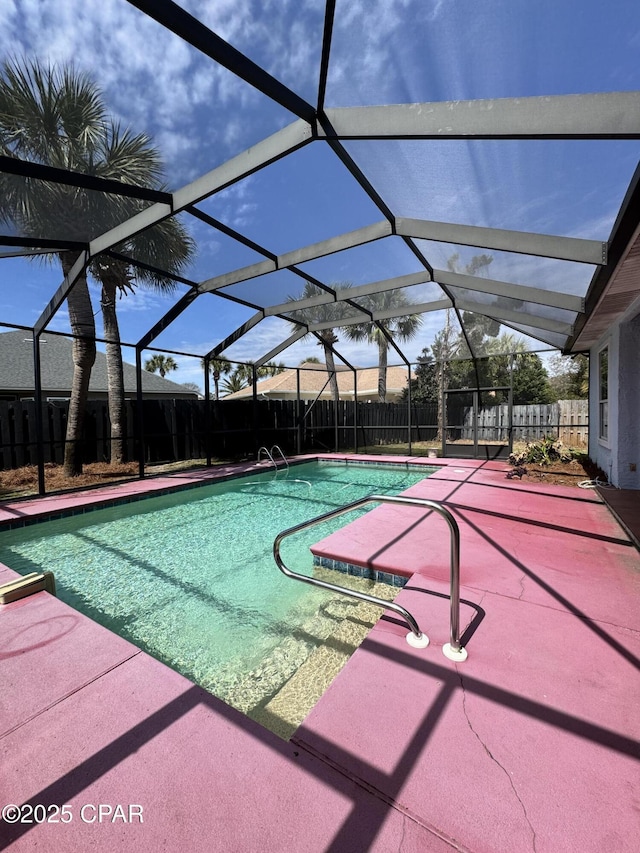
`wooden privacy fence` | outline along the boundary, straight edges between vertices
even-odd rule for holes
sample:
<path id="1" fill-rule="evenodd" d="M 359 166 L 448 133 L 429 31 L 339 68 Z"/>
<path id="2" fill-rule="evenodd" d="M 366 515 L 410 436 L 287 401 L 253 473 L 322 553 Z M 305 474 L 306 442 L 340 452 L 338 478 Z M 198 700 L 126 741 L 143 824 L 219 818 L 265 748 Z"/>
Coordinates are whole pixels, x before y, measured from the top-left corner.
<path id="1" fill-rule="evenodd" d="M 190 400 L 143 400 L 144 438 L 144 460 L 148 463 L 206 458 L 208 446 L 213 457 L 226 458 L 254 455 L 258 447 L 279 444 L 286 454 L 333 449 L 352 449 L 355 442 L 353 402 L 341 400 L 336 407 L 332 401 L 284 401 L 258 400 L 254 406 L 251 400 L 210 402 L 208 413 L 206 401 Z M 567 446 L 587 446 L 588 408 L 586 401 L 563 401 L 549 406 L 513 406 L 513 440 L 534 440 L 549 434 L 558 435 Z M 26 401 L 0 401 L 0 469 L 9 469 L 37 463 L 36 402 Z M 408 440 L 408 409 L 406 403 L 358 403 L 357 443 L 360 448 L 380 444 L 406 444 Z M 95 400 L 88 403 L 83 440 L 83 458 L 85 462 L 108 461 L 110 429 L 107 401 Z M 68 401 L 53 401 L 43 404 L 43 456 L 45 462 L 63 463 Z M 411 442 L 435 441 L 437 435 L 437 404 L 411 407 Z M 125 407 L 126 452 L 130 460 L 136 459 L 136 403 L 128 400 Z M 499 428 L 502 406 L 480 410 L 480 425 L 486 431 Z M 472 411 L 465 407 L 456 422 L 464 425 L 463 432 L 472 437 Z"/>
<path id="2" fill-rule="evenodd" d="M 512 411 L 512 435 L 514 441 L 536 441 L 550 435 L 561 440 L 567 446 L 579 448 L 588 447 L 588 400 L 564 400 L 549 404 L 514 405 Z M 508 423 L 508 408 L 506 404 L 481 408 L 478 413 L 478 427 L 483 438 L 500 437 L 502 433 L 500 428 Z M 471 440 L 473 436 L 473 410 L 467 406 L 464 419 L 463 438 Z"/>

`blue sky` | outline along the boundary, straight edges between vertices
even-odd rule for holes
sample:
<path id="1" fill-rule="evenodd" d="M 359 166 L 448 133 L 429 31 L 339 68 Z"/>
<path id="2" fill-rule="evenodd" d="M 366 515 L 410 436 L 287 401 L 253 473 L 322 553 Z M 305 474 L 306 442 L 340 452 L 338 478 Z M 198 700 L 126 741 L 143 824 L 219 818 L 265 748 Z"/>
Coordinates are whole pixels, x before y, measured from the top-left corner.
<path id="1" fill-rule="evenodd" d="M 483 0 L 338 0 L 326 102 L 330 107 L 463 99 L 540 96 L 640 89 L 640 4 L 635 0 Z M 168 185 L 175 190 L 293 121 L 292 115 L 164 30 L 123 0 L 4 0 L 0 7 L 0 58 L 27 56 L 57 63 L 71 62 L 94 77 L 111 112 L 125 125 L 151 135 L 164 157 Z M 638 142 L 505 142 L 440 140 L 429 142 L 351 142 L 346 147 L 396 215 L 606 240 L 640 155 Z M 382 215 L 323 143 L 315 143 L 202 203 L 201 208 L 275 253 L 284 252 L 381 220 Z M 317 0 L 186 0 L 179 4 L 307 100 L 316 101 L 324 6 Z M 417 262 L 399 239 L 392 239 L 309 263 L 305 269 L 327 283 L 349 281 L 358 284 L 418 270 Z M 204 354 L 254 312 L 215 297 L 203 296 L 156 340 L 156 346 Z M 59 268 L 21 260 L 2 260 L 0 322 L 33 324 L 61 280 Z M 580 265 L 495 253 L 490 277 L 582 294 L 593 271 Z M 199 281 L 260 259 L 258 255 L 189 217 L 184 218 L 200 249 L 188 276 Z M 167 311 L 172 301 L 142 288 L 118 304 L 123 339 L 133 343 Z M 285 272 L 231 288 L 230 293 L 272 305 L 300 289 L 300 280 Z M 288 334 L 287 324 L 275 319 L 261 324 L 228 353 L 239 359 L 257 359 Z M 404 349 L 414 359 L 442 325 L 442 315 L 426 314 L 420 335 Z M 424 243 L 422 247 L 434 266 L 442 268 L 456 249 L 465 263 L 474 252 L 466 248 Z M 342 351 L 355 364 L 375 364 L 375 353 L 365 345 L 341 342 Z M 320 352 L 313 341 L 304 341 L 280 357 L 291 365 Z M 180 358 L 176 381 L 200 381 L 198 361 Z M 65 309 L 56 316 L 52 329 L 69 329 Z M 94 288 L 97 329 L 101 329 L 99 302 Z"/>

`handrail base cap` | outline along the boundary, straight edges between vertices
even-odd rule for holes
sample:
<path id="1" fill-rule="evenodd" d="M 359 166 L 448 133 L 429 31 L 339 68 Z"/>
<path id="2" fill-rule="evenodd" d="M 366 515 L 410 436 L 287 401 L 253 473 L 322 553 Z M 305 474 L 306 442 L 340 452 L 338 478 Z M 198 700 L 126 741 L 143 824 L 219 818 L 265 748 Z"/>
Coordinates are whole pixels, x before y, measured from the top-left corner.
<path id="1" fill-rule="evenodd" d="M 444 656 L 453 661 L 462 662 L 466 660 L 468 656 L 466 649 L 462 647 L 458 650 L 454 650 L 450 643 L 444 644 L 442 649 Z"/>
<path id="2" fill-rule="evenodd" d="M 426 648 L 429 644 L 429 639 L 426 634 L 422 633 L 417 637 L 413 632 L 409 632 L 406 637 L 408 644 L 414 648 Z"/>

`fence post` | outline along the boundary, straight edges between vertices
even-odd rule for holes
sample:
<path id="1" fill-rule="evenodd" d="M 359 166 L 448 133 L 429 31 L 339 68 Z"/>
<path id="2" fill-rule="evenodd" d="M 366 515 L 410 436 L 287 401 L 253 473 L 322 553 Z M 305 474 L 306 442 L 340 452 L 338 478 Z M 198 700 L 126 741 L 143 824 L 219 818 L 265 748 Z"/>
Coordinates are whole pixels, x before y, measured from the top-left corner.
<path id="1" fill-rule="evenodd" d="M 136 349 L 136 396 L 137 414 L 136 423 L 138 436 L 138 472 L 141 479 L 145 477 L 145 464 L 144 460 L 145 454 L 144 429 L 143 401 L 142 388 L 142 372 L 141 349 L 137 344 Z"/>
<path id="2" fill-rule="evenodd" d="M 210 388 L 210 358 L 208 354 L 203 358 L 204 370 L 205 411 L 205 439 L 206 461 L 207 466 L 210 467 L 212 463 L 211 442 L 211 411 Z"/>
<path id="3" fill-rule="evenodd" d="M 42 412 L 42 385 L 41 368 L 40 345 L 40 335 L 33 330 L 34 375 L 36 427 L 36 444 L 38 475 L 38 492 L 41 496 L 45 495 L 46 490 L 45 486 L 44 467 L 43 433 Z"/>
<path id="4" fill-rule="evenodd" d="M 408 374 L 407 397 L 407 412 L 408 434 L 408 455 L 412 456 L 412 421 L 411 417 L 412 399 L 411 376 L 411 365 L 410 362 L 407 366 Z"/>
<path id="5" fill-rule="evenodd" d="M 296 369 L 296 405 L 295 409 L 296 427 L 296 441 L 297 453 L 299 456 L 302 452 L 302 418 L 301 411 L 300 388 L 300 370 L 298 366 Z"/>

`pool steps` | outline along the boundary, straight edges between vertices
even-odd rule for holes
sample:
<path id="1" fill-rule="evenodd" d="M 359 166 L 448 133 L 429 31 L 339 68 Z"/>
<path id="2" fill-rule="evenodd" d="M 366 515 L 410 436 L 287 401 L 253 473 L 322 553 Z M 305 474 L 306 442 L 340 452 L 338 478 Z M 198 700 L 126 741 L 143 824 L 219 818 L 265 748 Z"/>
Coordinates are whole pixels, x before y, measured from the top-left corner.
<path id="1" fill-rule="evenodd" d="M 321 610 L 305 623 L 295 637 L 286 637 L 261 665 L 221 698 L 285 740 L 291 736 L 362 641 L 381 615 L 381 609 L 368 603 L 337 597 L 322 606 Z M 386 584 L 376 583 L 373 587 L 378 597 L 392 599 L 398 590 Z M 333 571 L 316 567 L 313 573 L 327 580 L 335 575 Z M 347 581 L 355 587 L 363 588 L 362 579 L 351 578 Z M 373 588 L 369 581 L 367 589 Z"/>
<path id="2" fill-rule="evenodd" d="M 261 710 L 260 715 L 253 718 L 283 738 L 289 739 L 315 705 L 368 634 L 380 613 L 380 608 L 362 602 L 356 604 L 353 612 L 344 618 L 328 638 L 312 652 L 290 679 L 284 683 L 281 689 Z"/>

